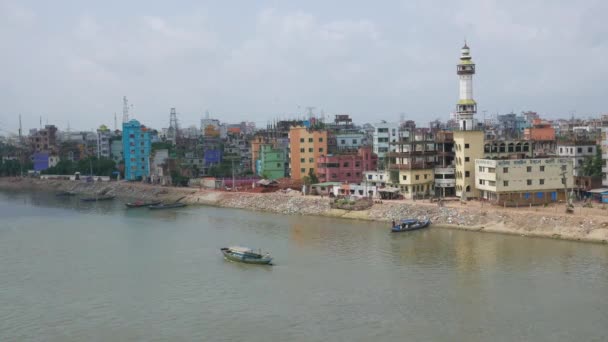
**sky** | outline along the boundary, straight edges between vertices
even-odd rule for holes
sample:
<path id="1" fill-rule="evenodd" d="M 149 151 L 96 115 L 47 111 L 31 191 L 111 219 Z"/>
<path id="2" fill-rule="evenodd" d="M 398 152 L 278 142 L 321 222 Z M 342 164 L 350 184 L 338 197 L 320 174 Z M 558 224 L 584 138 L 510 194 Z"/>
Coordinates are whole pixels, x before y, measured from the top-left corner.
<path id="1" fill-rule="evenodd" d="M 121 123 L 123 95 L 132 103 L 131 115 L 150 127 L 168 127 L 170 108 L 176 107 L 181 127 L 199 124 L 205 111 L 224 122 L 254 121 L 259 127 L 276 118 L 289 118 L 304 114 L 306 106 L 326 115 L 350 114 L 356 122 L 398 121 L 402 114 L 422 126 L 435 119 L 447 120 L 459 96 L 456 66 L 465 38 L 478 68 L 474 80 L 474 96 L 478 104 L 478 117 L 532 110 L 547 118 L 596 116 L 608 112 L 608 27 L 605 23 L 608 0 L 522 0 L 500 1 L 489 0 L 329 1 L 193 1 L 85 1 L 52 1 L 0 0 L 0 134 L 18 131 L 20 113 L 26 130 L 48 122 L 62 129 L 93 129 L 102 124 L 114 127 L 114 112 Z"/>

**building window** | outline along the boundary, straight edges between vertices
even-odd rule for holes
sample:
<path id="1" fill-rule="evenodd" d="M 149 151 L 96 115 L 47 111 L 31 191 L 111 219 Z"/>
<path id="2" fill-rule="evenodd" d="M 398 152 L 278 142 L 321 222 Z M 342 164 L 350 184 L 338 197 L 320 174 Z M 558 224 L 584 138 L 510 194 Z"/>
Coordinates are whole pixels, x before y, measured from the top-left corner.
<path id="1" fill-rule="evenodd" d="M 308 141 L 310 143 L 314 142 L 313 141 L 313 138 L 309 138 Z"/>
<path id="2" fill-rule="evenodd" d="M 470 176 L 470 172 L 469 171 L 465 171 L 465 178 L 469 178 Z"/>
<path id="3" fill-rule="evenodd" d="M 429 175 L 425 174 L 424 175 L 424 179 L 427 179 L 427 176 Z"/>
<path id="4" fill-rule="evenodd" d="M 321 137 L 319 137 L 319 142 L 323 142 L 323 138 Z"/>
<path id="5" fill-rule="evenodd" d="M 531 166 L 527 166 L 526 170 L 527 168 L 527 172 L 532 172 L 532 167 Z"/>
<path id="6" fill-rule="evenodd" d="M 567 167 L 566 165 L 562 165 L 561 168 L 562 171 L 566 171 Z"/>
<path id="7" fill-rule="evenodd" d="M 563 153 L 563 149 L 564 148 L 560 147 L 560 154 Z"/>
<path id="8" fill-rule="evenodd" d="M 372 175 L 368 175 L 368 180 L 372 180 Z"/>
<path id="9" fill-rule="evenodd" d="M 279 163 L 277 163 L 277 168 L 280 168 L 281 166 L 281 164 Z"/>
<path id="10" fill-rule="evenodd" d="M 470 160 L 470 158 L 469 157 L 465 157 L 465 162 L 469 162 Z"/>
<path id="11" fill-rule="evenodd" d="M 403 175 L 402 178 L 402 180 L 405 180 L 403 181 L 407 180 L 407 176 L 405 175 Z"/>
<path id="12" fill-rule="evenodd" d="M 305 139 L 304 138 L 300 138 L 300 143 L 304 143 L 305 141 Z"/>
<path id="13" fill-rule="evenodd" d="M 483 180 L 481 179 L 479 179 L 479 184 L 482 185 L 483 185 Z"/>
<path id="14" fill-rule="evenodd" d="M 352 142 L 353 145 L 356 145 L 358 143 L 357 140 L 358 139 L 353 139 Z"/>
<path id="15" fill-rule="evenodd" d="M 464 144 L 466 150 L 467 149 L 469 148 L 469 144 L 467 143 Z"/>
<path id="16" fill-rule="evenodd" d="M 541 172 L 545 171 L 545 166 L 540 166 L 540 170 Z"/>
<path id="17" fill-rule="evenodd" d="M 563 183 L 561 184 L 566 184 L 566 179 L 564 178 L 562 178 L 561 182 Z"/>
<path id="18" fill-rule="evenodd" d="M 480 166 L 478 168 L 479 172 L 484 172 L 484 167 Z"/>
<path id="19" fill-rule="evenodd" d="M 319 148 L 319 152 L 322 153 L 324 149 L 323 148 Z"/>
<path id="20" fill-rule="evenodd" d="M 349 163 L 348 162 L 344 162 L 343 165 L 343 167 L 349 167 Z"/>
<path id="21" fill-rule="evenodd" d="M 544 185 L 544 179 L 540 179 L 539 182 L 540 185 Z"/>
<path id="22" fill-rule="evenodd" d="M 509 184 L 509 182 L 507 181 L 503 181 L 503 186 L 507 187 Z"/>
<path id="23" fill-rule="evenodd" d="M 527 185 L 532 185 L 532 180 L 528 179 L 527 181 Z"/>
<path id="24" fill-rule="evenodd" d="M 582 153 L 582 149 L 580 146 L 578 149 L 577 147 L 577 152 L 580 153 Z"/>
<path id="25" fill-rule="evenodd" d="M 308 152 L 313 153 L 314 149 L 313 148 L 309 148 L 308 151 Z"/>
<path id="26" fill-rule="evenodd" d="M 309 163 L 314 163 L 314 158 L 309 158 Z"/>
<path id="27" fill-rule="evenodd" d="M 306 171 L 305 168 L 301 168 L 301 172 L 303 175 Z"/>
<path id="28" fill-rule="evenodd" d="M 344 145 L 345 144 L 345 140 L 343 139 L 341 139 L 341 144 Z"/>
<path id="29" fill-rule="evenodd" d="M 588 147 L 588 153 L 592 153 L 593 151 L 593 147 Z"/>
<path id="30" fill-rule="evenodd" d="M 305 148 L 300 148 L 300 152 L 303 153 L 305 152 Z"/>
<path id="31" fill-rule="evenodd" d="M 508 173 L 508 168 L 506 167 L 503 168 L 503 173 Z"/>
<path id="32" fill-rule="evenodd" d="M 419 180 L 419 175 L 416 175 L 415 178 L 415 180 Z"/>
<path id="33" fill-rule="evenodd" d="M 301 163 L 305 163 L 305 158 L 301 158 L 300 161 Z"/>
<path id="34" fill-rule="evenodd" d="M 351 176 L 351 173 L 346 173 L 346 176 L 349 177 Z"/>
<path id="35" fill-rule="evenodd" d="M 309 173 L 314 173 L 314 168 L 309 168 Z"/>

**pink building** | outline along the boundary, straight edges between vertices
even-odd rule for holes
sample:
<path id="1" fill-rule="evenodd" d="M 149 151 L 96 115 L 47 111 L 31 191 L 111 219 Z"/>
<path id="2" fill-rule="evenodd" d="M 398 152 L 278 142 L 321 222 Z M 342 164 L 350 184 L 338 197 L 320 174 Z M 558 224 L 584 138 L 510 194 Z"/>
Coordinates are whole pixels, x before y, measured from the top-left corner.
<path id="1" fill-rule="evenodd" d="M 363 172 L 372 170 L 376 170 L 377 166 L 378 158 L 372 151 L 370 146 L 359 147 L 357 152 L 332 155 L 324 155 L 317 157 L 317 176 L 320 182 L 337 182 L 360 183 L 363 179 Z"/>

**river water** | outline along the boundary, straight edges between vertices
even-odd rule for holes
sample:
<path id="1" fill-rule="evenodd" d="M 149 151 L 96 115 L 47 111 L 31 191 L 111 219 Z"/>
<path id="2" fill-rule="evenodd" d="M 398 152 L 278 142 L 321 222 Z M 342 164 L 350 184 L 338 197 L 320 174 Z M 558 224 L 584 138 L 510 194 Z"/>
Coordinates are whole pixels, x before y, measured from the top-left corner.
<path id="1" fill-rule="evenodd" d="M 50 194 L 0 193 L 0 341 L 407 341 L 608 341 L 608 246 L 433 228 L 410 233 L 390 234 L 386 224 L 313 217 L 286 216 L 210 207 L 192 207 L 161 211 L 142 209 L 126 210 L 121 202 L 80 203 L 77 198 L 57 198 Z M 254 266 L 228 262 L 222 259 L 219 247 L 242 244 L 272 251 L 276 266 Z"/>

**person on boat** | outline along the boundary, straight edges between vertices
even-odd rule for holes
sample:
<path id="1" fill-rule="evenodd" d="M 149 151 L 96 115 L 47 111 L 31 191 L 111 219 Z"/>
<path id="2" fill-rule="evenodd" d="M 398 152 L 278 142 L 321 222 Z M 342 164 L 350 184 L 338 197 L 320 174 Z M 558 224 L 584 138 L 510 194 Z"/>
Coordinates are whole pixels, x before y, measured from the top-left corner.
<path id="1" fill-rule="evenodd" d="M 395 220 L 392 220 L 392 226 L 390 227 L 395 227 Z"/>

